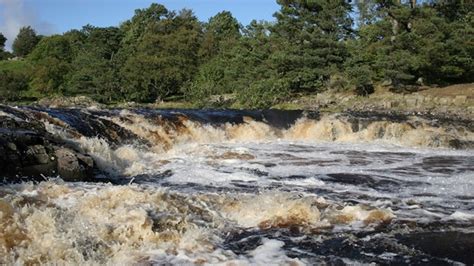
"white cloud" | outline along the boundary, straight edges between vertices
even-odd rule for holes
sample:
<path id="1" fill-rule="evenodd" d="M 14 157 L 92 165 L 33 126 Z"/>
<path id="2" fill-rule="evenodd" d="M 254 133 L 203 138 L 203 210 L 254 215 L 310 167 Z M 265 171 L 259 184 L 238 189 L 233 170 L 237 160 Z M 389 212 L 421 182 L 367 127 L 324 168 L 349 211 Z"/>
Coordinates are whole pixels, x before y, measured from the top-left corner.
<path id="1" fill-rule="evenodd" d="M 0 32 L 4 34 L 8 39 L 6 45 L 8 50 L 11 46 L 11 45 L 19 31 L 20 28 L 24 26 L 30 26 L 37 31 L 38 34 L 48 35 L 55 32 L 54 26 L 46 21 L 42 21 L 31 7 L 28 7 L 24 0 L 0 0 Z"/>

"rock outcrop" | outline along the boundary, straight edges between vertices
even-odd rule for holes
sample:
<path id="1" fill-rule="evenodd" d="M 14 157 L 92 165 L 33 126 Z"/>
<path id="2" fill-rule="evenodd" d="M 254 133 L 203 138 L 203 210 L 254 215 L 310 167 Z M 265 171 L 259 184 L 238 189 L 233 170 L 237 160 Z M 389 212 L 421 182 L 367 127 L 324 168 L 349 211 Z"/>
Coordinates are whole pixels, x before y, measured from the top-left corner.
<path id="1" fill-rule="evenodd" d="M 92 178 L 93 172 L 94 162 L 92 158 L 88 156 L 74 152 L 73 150 L 66 148 L 61 148 L 54 151 L 57 159 L 57 170 L 59 175 L 64 179 L 68 181 L 75 181 L 88 180 Z"/>
<path id="2" fill-rule="evenodd" d="M 443 116 L 454 116 L 470 120 L 474 120 L 474 84 L 461 84 L 443 88 L 431 88 L 412 93 L 403 94 L 390 92 L 387 88 L 381 87 L 377 89 L 374 93 L 367 96 L 359 96 L 352 92 L 340 92 L 328 91 L 311 96 L 294 100 L 293 104 L 299 106 L 303 109 L 328 110 L 331 112 L 347 110 L 356 111 L 389 111 L 402 113 L 413 112 L 430 113 Z"/>
<path id="3" fill-rule="evenodd" d="M 2 177 L 8 182 L 15 182 L 27 180 L 41 180 L 48 177 L 54 177 L 59 176 L 65 180 L 70 181 L 87 181 L 93 179 L 94 171 L 94 161 L 90 156 L 82 154 L 70 148 L 66 148 L 66 144 L 53 136 L 46 131 L 43 124 L 32 120 L 21 120 L 6 116 L 0 116 L 0 172 Z"/>

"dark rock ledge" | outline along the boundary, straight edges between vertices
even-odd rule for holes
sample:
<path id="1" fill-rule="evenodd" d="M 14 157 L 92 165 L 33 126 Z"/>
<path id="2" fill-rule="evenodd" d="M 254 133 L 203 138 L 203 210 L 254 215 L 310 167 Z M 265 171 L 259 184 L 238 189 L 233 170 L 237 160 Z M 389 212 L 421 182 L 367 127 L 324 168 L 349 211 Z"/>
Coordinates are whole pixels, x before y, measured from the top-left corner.
<path id="1" fill-rule="evenodd" d="M 47 132 L 42 123 L 33 120 L 25 120 L 25 121 L 4 116 L 0 116 L 0 182 L 16 182 L 34 180 L 41 181 L 48 177 L 55 177 L 59 176 L 66 181 L 93 181 L 95 172 L 97 169 L 92 158 L 86 154 L 82 154 L 66 143 Z"/>

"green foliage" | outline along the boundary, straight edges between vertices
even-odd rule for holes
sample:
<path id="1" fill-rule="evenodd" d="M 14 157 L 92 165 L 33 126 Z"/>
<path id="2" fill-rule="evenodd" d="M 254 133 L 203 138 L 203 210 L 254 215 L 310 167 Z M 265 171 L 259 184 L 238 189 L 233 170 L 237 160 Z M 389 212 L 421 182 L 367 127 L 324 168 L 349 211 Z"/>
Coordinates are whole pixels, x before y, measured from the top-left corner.
<path id="1" fill-rule="evenodd" d="M 85 32 L 82 30 L 78 30 L 74 29 L 67 32 L 62 35 L 68 40 L 72 52 L 71 56 L 74 58 L 78 56 L 79 53 L 84 51 L 84 45 L 86 41 L 87 37 Z"/>
<path id="2" fill-rule="evenodd" d="M 29 63 L 29 62 L 22 60 L 18 60 L 12 61 L 14 60 L 10 61 L 1 61 L 0 64 L 0 71 L 4 70 L 4 71 L 20 73 L 27 73 L 31 70 L 31 66 Z"/>
<path id="3" fill-rule="evenodd" d="M 422 37 L 420 49 L 420 56 L 424 63 L 420 69 L 420 74 L 427 82 L 432 83 L 443 84 L 469 82 L 474 81 L 474 13 L 471 12 L 463 16 L 458 20 L 450 22 L 440 17 L 430 9 L 430 13 L 423 20 L 415 21 L 416 28 Z"/>
<path id="4" fill-rule="evenodd" d="M 178 94 L 182 86 L 192 78 L 196 72 L 198 65 L 198 52 L 201 33 L 201 24 L 190 10 L 182 10 L 178 14 L 168 13 L 166 18 L 156 20 L 150 19 L 150 23 L 146 29 L 142 34 L 140 43 L 136 45 L 136 51 L 130 55 L 121 70 L 124 79 L 122 91 L 128 100 L 141 101 L 154 101 Z"/>
<path id="5" fill-rule="evenodd" d="M 347 44 L 352 57 L 346 61 L 346 71 L 353 80 L 356 86 L 366 86 L 375 82 L 390 81 L 395 88 L 424 83 L 429 84 L 445 84 L 467 82 L 473 82 L 473 40 L 473 4 L 465 4 L 461 1 L 436 1 L 415 6 L 411 4 L 401 4 L 396 1 L 377 1 L 376 9 L 372 11 L 376 19 L 359 26 L 358 37 Z"/>
<path id="6" fill-rule="evenodd" d="M 328 89 L 339 92 L 349 90 L 353 84 L 349 78 L 345 75 L 340 73 L 332 74 L 326 85 Z"/>
<path id="7" fill-rule="evenodd" d="M 348 55 L 343 40 L 350 36 L 352 22 L 349 13 L 352 7 L 343 0 L 334 1 L 330 0 L 279 0 L 278 2 L 281 6 L 281 10 L 275 14 L 277 22 L 273 30 L 279 48 L 272 58 L 280 76 L 289 81 L 291 91 L 296 92 L 300 91 L 313 92 L 321 89 L 332 73 L 336 72 L 341 69 L 345 60 Z"/>
<path id="8" fill-rule="evenodd" d="M 242 59 L 249 59 L 249 57 L 243 57 L 240 55 L 244 52 L 244 48 L 240 46 L 237 46 L 230 50 L 220 53 L 209 61 L 201 65 L 196 76 L 195 77 L 193 83 L 192 91 L 187 90 L 187 97 L 189 97 L 196 101 L 206 101 L 208 97 L 215 95 L 232 93 L 244 89 L 247 85 L 247 80 L 246 80 L 250 65 Z"/>
<path id="9" fill-rule="evenodd" d="M 203 62 L 215 56 L 220 52 L 231 47 L 241 36 L 240 32 L 241 26 L 237 20 L 237 19 L 232 16 L 231 12 L 223 11 L 212 17 L 209 20 L 204 26 L 204 35 L 200 47 L 199 53 L 203 60 Z"/>
<path id="10" fill-rule="evenodd" d="M 7 51 L 5 51 L 5 44 L 7 40 L 7 39 L 1 32 L 0 34 L 0 61 L 5 60 L 6 60 L 12 57 L 12 54 Z"/>
<path id="11" fill-rule="evenodd" d="M 24 57 L 28 55 L 33 50 L 40 40 L 40 38 L 33 29 L 29 26 L 25 27 L 22 27 L 13 43 L 12 47 L 14 55 L 20 57 Z"/>
<path id="12" fill-rule="evenodd" d="M 70 64 L 54 57 L 48 57 L 43 59 L 35 64 L 34 71 L 32 76 L 32 80 L 30 84 L 33 90 L 40 93 L 44 95 L 60 95 L 63 93 L 65 81 L 65 75 L 69 72 L 70 68 Z"/>
<path id="13" fill-rule="evenodd" d="M 4 50 L 6 41 L 7 41 L 7 39 L 1 32 L 0 35 L 0 50 Z"/>
<path id="14" fill-rule="evenodd" d="M 135 10 L 134 16 L 129 20 L 124 22 L 120 27 L 121 31 L 125 34 L 122 41 L 124 45 L 124 49 L 127 53 L 131 53 L 135 51 L 138 45 L 141 41 L 144 35 L 148 28 L 166 18 L 173 15 L 173 13 L 167 10 L 166 7 L 160 4 L 152 3 L 149 8 Z"/>
<path id="15" fill-rule="evenodd" d="M 52 35 L 54 36 L 45 37 L 40 41 L 33 51 L 29 54 L 28 59 L 34 62 L 38 62 L 47 58 L 54 58 L 64 62 L 70 63 L 72 59 L 72 50 L 69 42 L 65 36 L 59 35 Z"/>
<path id="16" fill-rule="evenodd" d="M 182 89 L 185 94 L 187 99 L 193 101 L 201 102 L 204 104 L 209 96 L 220 94 L 224 94 L 230 92 L 230 85 L 231 81 L 229 79 L 233 76 L 226 67 L 228 66 L 227 62 L 223 56 L 219 56 L 214 58 L 201 66 L 198 73 L 195 78 L 193 83 L 189 84 Z"/>
<path id="17" fill-rule="evenodd" d="M 43 38 L 27 58 L 33 63 L 34 67 L 31 78 L 32 80 L 30 84 L 33 90 L 43 95 L 60 94 L 64 91 L 65 78 L 71 68 L 71 62 L 73 53 L 69 42 L 66 37 L 59 35 L 55 35 Z"/>
<path id="18" fill-rule="evenodd" d="M 5 43 L 7 39 L 1 32 L 0 35 L 0 61 L 8 59 L 8 55 L 6 51 L 5 50 Z"/>
<path id="19" fill-rule="evenodd" d="M 260 80 L 252 83 L 248 89 L 244 90 L 240 90 L 238 94 L 238 99 L 241 105 L 241 106 L 249 108 L 260 108 L 258 109 L 268 108 L 280 102 L 288 97 L 290 93 L 288 89 L 289 85 L 287 81 L 281 80 L 266 79 L 264 80 Z"/>
<path id="20" fill-rule="evenodd" d="M 123 38 L 123 33 L 119 28 L 115 27 L 100 28 L 87 25 L 81 31 L 71 32 L 68 35 L 70 45 L 75 55 L 72 61 L 72 68 L 66 79 L 67 81 L 64 94 L 71 96 L 80 94 L 89 96 L 101 102 L 109 102 L 121 99 L 119 69 L 120 61 L 117 55 L 121 47 L 121 42 Z M 77 46 L 82 49 L 74 48 Z"/>
<path id="21" fill-rule="evenodd" d="M 29 95 L 44 97 L 59 94 L 68 96 L 85 95 L 105 103 L 125 101 L 148 102 L 182 99 L 204 106 L 225 107 L 229 105 L 254 108 L 267 108 L 271 106 L 284 106 L 283 102 L 296 95 L 308 95 L 328 89 L 339 91 L 353 90 L 360 95 L 368 95 L 379 83 L 390 84 L 396 89 L 412 88 L 422 84 L 448 84 L 474 81 L 474 6 L 471 1 L 453 0 L 407 1 L 389 0 L 356 1 L 338 0 L 278 0 L 281 9 L 275 13 L 276 22 L 254 21 L 244 27 L 227 11 L 220 12 L 204 23 L 199 21 L 190 10 L 172 11 L 159 4 L 136 10 L 134 16 L 117 27 L 95 27 L 89 24 L 78 30 L 72 30 L 60 35 L 39 38 L 31 27 L 22 28 L 13 46 L 15 55 L 26 59 L 5 61 L 13 56 L 4 49 L 6 38 L 0 34 L 0 62 L 1 77 L 0 96 L 4 99 L 16 100 Z"/>
<path id="22" fill-rule="evenodd" d="M 191 86 L 185 91 L 187 98 L 191 98 L 192 101 L 199 102 L 203 106 L 208 106 L 211 102 L 209 98 L 224 94 L 240 94 L 244 92 L 248 92 L 248 89 L 254 82 L 267 79 L 272 79 L 277 75 L 271 66 L 272 62 L 270 57 L 273 47 L 271 39 L 268 35 L 269 27 L 268 23 L 259 23 L 254 21 L 243 31 L 244 35 L 237 40 L 231 38 L 223 40 L 224 45 L 218 54 L 201 66 Z"/>
<path id="23" fill-rule="evenodd" d="M 21 99 L 22 93 L 28 89 L 28 81 L 27 76 L 23 73 L 15 71 L 0 70 L 0 101 L 17 101 Z"/>
<path id="24" fill-rule="evenodd" d="M 9 59 L 13 57 L 13 56 L 10 52 L 6 51 L 0 50 L 0 61 Z"/>

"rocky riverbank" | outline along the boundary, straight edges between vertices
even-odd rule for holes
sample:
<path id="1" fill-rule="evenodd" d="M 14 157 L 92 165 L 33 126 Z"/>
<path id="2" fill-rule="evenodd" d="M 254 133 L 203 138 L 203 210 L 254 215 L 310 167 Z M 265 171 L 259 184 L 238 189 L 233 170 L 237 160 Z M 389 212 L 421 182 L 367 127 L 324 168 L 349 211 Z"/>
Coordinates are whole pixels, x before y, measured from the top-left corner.
<path id="1" fill-rule="evenodd" d="M 388 88 L 380 87 L 372 94 L 365 96 L 359 96 L 351 92 L 335 92 L 330 90 L 308 97 L 303 97 L 292 101 L 290 106 L 297 106 L 303 109 L 316 110 L 324 110 L 328 112 L 343 111 L 349 110 L 354 111 L 386 112 L 405 113 L 424 113 L 442 117 L 457 117 L 466 120 L 474 120 L 474 84 L 461 84 L 442 88 L 429 88 L 411 93 L 397 93 L 391 92 Z"/>
<path id="2" fill-rule="evenodd" d="M 37 121 L 37 117 L 29 116 L 27 114 L 5 106 L 0 106 L 0 171 L 3 178 L 3 182 L 19 182 L 25 180 L 43 180 L 48 177 L 60 176 L 67 181 L 87 181 L 92 180 L 96 169 L 93 159 L 89 156 L 79 152 L 62 140 L 46 131 L 44 124 Z"/>

